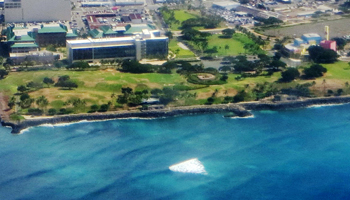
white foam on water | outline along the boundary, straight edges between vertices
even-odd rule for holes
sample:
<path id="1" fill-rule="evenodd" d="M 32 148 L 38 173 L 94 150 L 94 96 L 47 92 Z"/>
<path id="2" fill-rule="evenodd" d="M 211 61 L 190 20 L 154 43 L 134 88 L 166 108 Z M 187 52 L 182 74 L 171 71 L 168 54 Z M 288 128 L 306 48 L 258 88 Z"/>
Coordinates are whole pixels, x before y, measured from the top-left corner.
<path id="1" fill-rule="evenodd" d="M 316 104 L 318 105 L 312 105 L 307 107 L 310 108 L 319 108 L 329 106 L 336 106 L 345 105 L 343 104 Z"/>
<path id="2" fill-rule="evenodd" d="M 204 174 L 208 174 L 205 169 L 203 164 L 196 158 L 195 158 L 181 162 L 177 164 L 172 165 L 168 168 L 172 171 L 177 172 L 187 173 Z"/>

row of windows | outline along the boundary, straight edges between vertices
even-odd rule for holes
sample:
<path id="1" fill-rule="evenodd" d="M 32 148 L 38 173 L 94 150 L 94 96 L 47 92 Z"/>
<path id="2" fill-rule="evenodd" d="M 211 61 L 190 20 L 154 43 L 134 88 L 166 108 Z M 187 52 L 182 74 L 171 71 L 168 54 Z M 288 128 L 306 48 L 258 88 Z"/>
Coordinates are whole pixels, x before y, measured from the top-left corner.
<path id="1" fill-rule="evenodd" d="M 79 49 L 74 49 L 73 52 L 73 60 L 80 60 L 97 59 L 101 59 L 123 57 L 135 57 L 136 53 L 135 46 L 123 46 L 119 47 L 109 47 L 99 48 L 91 49 L 93 48 Z"/>
<path id="2" fill-rule="evenodd" d="M 5 8 L 21 8 L 21 3 L 6 3 L 5 6 Z"/>
<path id="3" fill-rule="evenodd" d="M 158 55 L 167 55 L 168 53 L 168 42 L 165 40 L 149 40 L 147 41 L 146 42 L 146 54 L 147 56 Z"/>

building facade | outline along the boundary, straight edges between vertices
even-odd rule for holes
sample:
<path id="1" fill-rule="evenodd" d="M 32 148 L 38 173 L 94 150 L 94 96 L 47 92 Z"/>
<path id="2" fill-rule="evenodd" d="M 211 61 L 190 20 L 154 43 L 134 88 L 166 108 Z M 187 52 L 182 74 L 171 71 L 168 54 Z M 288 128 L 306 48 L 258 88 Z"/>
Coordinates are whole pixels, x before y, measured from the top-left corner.
<path id="1" fill-rule="evenodd" d="M 135 36 L 133 37 L 104 38 L 98 39 L 92 39 L 90 38 L 82 40 L 75 40 L 67 41 L 67 45 L 68 58 L 70 62 L 81 60 L 93 62 L 103 59 L 114 59 L 118 58 L 123 59 L 133 59 L 140 60 L 144 58 L 166 58 L 168 54 L 168 37 L 150 37 L 146 38 L 139 36 Z"/>
<path id="2" fill-rule="evenodd" d="M 4 4 L 5 16 L 5 22 L 35 22 L 50 21 L 67 20 L 71 20 L 71 4 L 70 0 L 5 0 Z"/>

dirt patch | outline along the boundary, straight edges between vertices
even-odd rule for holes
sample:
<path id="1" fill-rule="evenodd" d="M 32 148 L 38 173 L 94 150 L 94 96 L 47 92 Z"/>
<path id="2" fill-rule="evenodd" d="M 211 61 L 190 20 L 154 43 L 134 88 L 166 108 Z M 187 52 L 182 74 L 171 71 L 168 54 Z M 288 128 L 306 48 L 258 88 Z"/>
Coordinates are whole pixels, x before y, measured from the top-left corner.
<path id="1" fill-rule="evenodd" d="M 211 74 L 199 74 L 197 77 L 201 80 L 214 80 L 215 79 L 215 75 Z"/>
<path id="2" fill-rule="evenodd" d="M 5 121 L 9 121 L 9 116 L 11 113 L 11 111 L 7 105 L 8 105 L 9 97 L 5 95 L 2 93 L 0 93 L 0 118 Z"/>

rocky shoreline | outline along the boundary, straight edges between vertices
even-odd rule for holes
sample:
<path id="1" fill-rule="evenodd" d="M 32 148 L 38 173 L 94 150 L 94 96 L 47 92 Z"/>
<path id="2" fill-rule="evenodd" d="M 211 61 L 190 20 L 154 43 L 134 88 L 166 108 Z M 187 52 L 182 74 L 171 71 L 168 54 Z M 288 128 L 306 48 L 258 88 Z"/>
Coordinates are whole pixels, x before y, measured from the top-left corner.
<path id="1" fill-rule="evenodd" d="M 158 110 L 136 111 L 124 111 L 116 112 L 94 113 L 67 115 L 63 115 L 47 118 L 28 119 L 18 122 L 20 123 L 6 121 L 1 119 L 2 126 L 10 126 L 12 129 L 12 133 L 18 133 L 27 128 L 44 124 L 55 124 L 76 122 L 85 120 L 89 121 L 114 119 L 129 118 L 153 118 L 170 117 L 174 116 L 195 114 L 216 113 L 232 112 L 239 117 L 245 117 L 252 116 L 252 113 L 248 110 L 277 110 L 301 108 L 308 107 L 314 105 L 339 104 L 350 103 L 350 96 L 344 96 L 342 97 L 312 98 L 293 101 L 283 102 L 246 102 L 235 104 L 208 105 L 179 107 L 174 107 Z"/>

